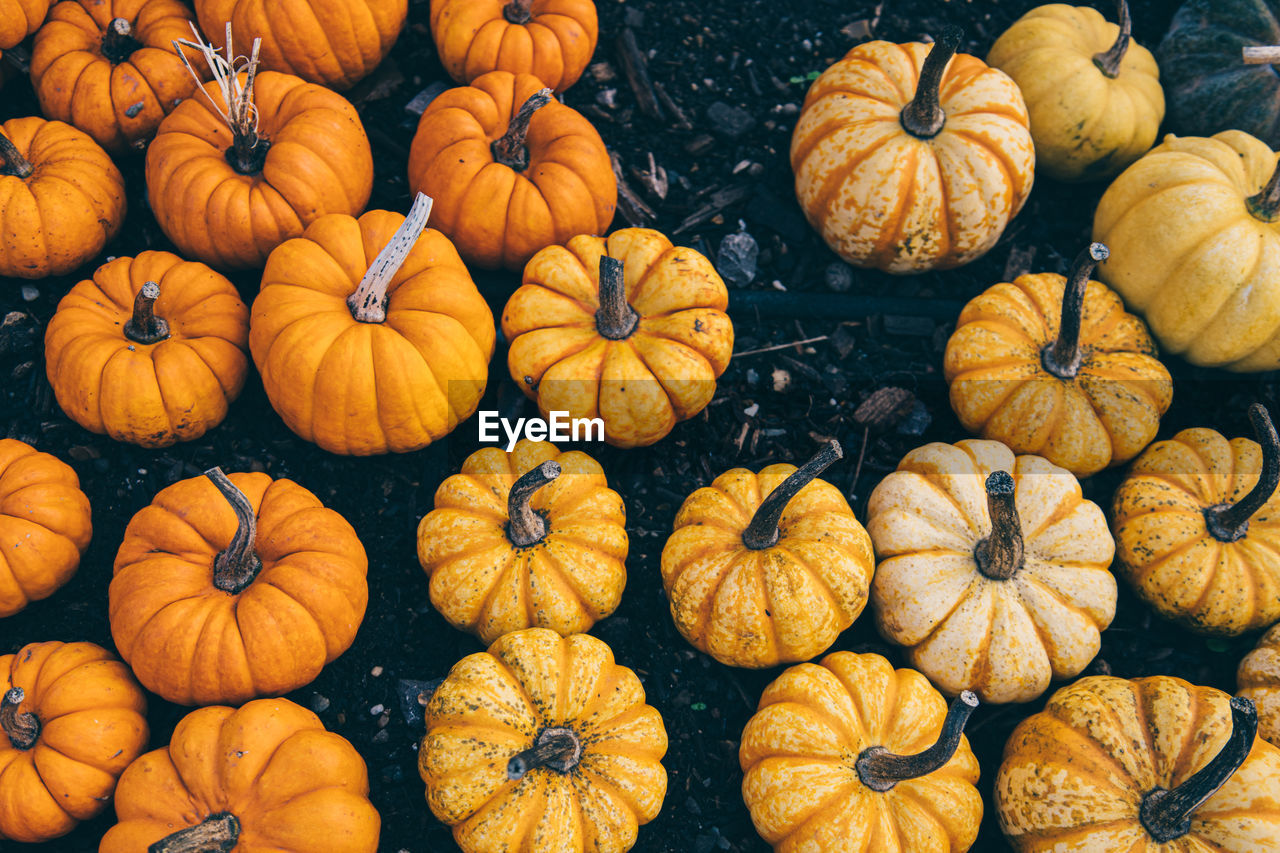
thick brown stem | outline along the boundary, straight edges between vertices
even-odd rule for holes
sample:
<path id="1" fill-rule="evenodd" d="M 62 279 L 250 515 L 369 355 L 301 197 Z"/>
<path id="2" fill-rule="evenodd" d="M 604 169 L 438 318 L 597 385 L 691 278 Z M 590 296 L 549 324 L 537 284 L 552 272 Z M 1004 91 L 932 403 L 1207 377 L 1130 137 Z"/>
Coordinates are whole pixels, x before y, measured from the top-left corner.
<path id="1" fill-rule="evenodd" d="M 38 739 L 40 731 L 40 721 L 34 713 L 18 711 L 25 698 L 23 688 L 13 687 L 5 693 L 0 702 L 0 732 L 7 736 L 13 748 L 19 750 L 27 750 L 33 747 Z"/>
<path id="2" fill-rule="evenodd" d="M 30 177 L 33 172 L 33 166 L 18 150 L 8 138 L 0 133 L 0 175 L 14 176 L 23 179 Z"/>
<path id="3" fill-rule="evenodd" d="M 950 705 L 937 740 L 934 744 L 923 751 L 912 755 L 900 755 L 891 753 L 883 746 L 868 747 L 858 756 L 855 765 L 859 778 L 866 787 L 878 792 L 888 791 L 899 782 L 924 776 L 941 768 L 949 762 L 958 748 L 968 719 L 979 703 L 977 695 L 966 689 Z"/>
<path id="4" fill-rule="evenodd" d="M 1234 504 L 1221 504 L 1205 509 L 1206 526 L 1212 536 L 1222 542 L 1236 542 L 1247 534 L 1250 518 L 1258 512 L 1271 498 L 1280 484 L 1280 438 L 1266 408 L 1256 403 L 1249 408 L 1249 417 L 1262 452 L 1262 465 L 1258 480 L 1251 490 Z"/>
<path id="5" fill-rule="evenodd" d="M 783 480 L 759 505 L 750 523 L 742 535 L 742 542 L 748 549 L 759 550 L 769 548 L 776 544 L 780 536 L 779 525 L 781 517 L 790 501 L 806 486 L 843 455 L 842 449 L 838 441 L 831 441 L 808 461 Z"/>
<path id="6" fill-rule="evenodd" d="M 506 133 L 492 144 L 492 153 L 496 162 L 521 172 L 528 166 L 529 158 L 525 144 L 530 122 L 536 111 L 551 102 L 553 94 L 551 88 L 544 88 L 528 98 L 510 122 Z"/>
<path id="7" fill-rule="evenodd" d="M 124 325 L 123 332 L 126 337 L 134 342 L 148 345 L 157 343 L 168 338 L 170 333 L 167 323 L 163 318 L 154 314 L 154 304 L 160 294 L 159 285 L 153 281 L 147 281 L 141 288 L 135 298 L 132 317 Z"/>
<path id="8" fill-rule="evenodd" d="M 600 260 L 599 273 L 599 301 L 600 307 L 595 315 L 597 330 L 601 336 L 611 340 L 624 340 L 632 334 L 639 322 L 639 315 L 628 303 L 625 292 L 624 265 L 621 261 L 603 254 Z"/>
<path id="9" fill-rule="evenodd" d="M 215 557 L 213 572 L 213 583 L 216 588 L 233 595 L 238 594 L 253 583 L 262 567 L 261 561 L 255 551 L 256 525 L 256 515 L 248 499 L 227 477 L 219 467 L 206 470 L 203 474 L 214 484 L 233 509 L 237 518 L 237 529 L 229 546 Z"/>
<path id="10" fill-rule="evenodd" d="M 1170 790 L 1156 788 L 1146 794 L 1140 803 L 1139 816 L 1145 829 L 1160 844 L 1169 843 L 1187 834 L 1190 830 L 1193 813 L 1226 782 L 1245 761 L 1254 743 L 1257 727 L 1257 712 L 1252 700 L 1233 696 L 1230 700 L 1232 727 L 1229 739 L 1220 752 L 1203 767 L 1180 785 Z"/>
<path id="11" fill-rule="evenodd" d="M 1024 548 L 1020 520 L 1016 509 L 1014 480 L 1008 472 L 996 471 L 991 473 L 985 482 L 992 528 L 991 534 L 976 545 L 974 555 L 979 569 L 984 576 L 994 580 L 1006 580 L 1014 576 L 1023 566 Z"/>
<path id="12" fill-rule="evenodd" d="M 155 842 L 148 847 L 148 853 L 230 853 L 237 845 L 241 829 L 239 820 L 228 811 L 211 815 L 199 824 L 169 835 Z"/>
<path id="13" fill-rule="evenodd" d="M 1120 72 L 1120 67 L 1128 48 L 1131 38 L 1131 29 L 1132 25 L 1127 0 L 1119 0 L 1118 11 L 1119 32 L 1116 40 L 1107 51 L 1098 53 L 1093 56 L 1093 62 L 1108 78 L 1116 78 Z"/>
<path id="14" fill-rule="evenodd" d="M 506 20 L 511 23 L 516 24 L 526 24 L 531 18 L 531 10 L 532 0 L 510 0 L 504 8 L 503 13 Z"/>
<path id="15" fill-rule="evenodd" d="M 1267 182 L 1258 193 L 1245 199 L 1247 208 L 1254 217 L 1265 222 L 1274 222 L 1280 215 L 1280 160 L 1276 166 Z"/>
<path id="16" fill-rule="evenodd" d="M 563 773 L 568 773 L 576 767 L 580 759 L 582 749 L 580 737 L 571 729 L 563 727 L 550 727 L 544 729 L 537 737 L 534 746 L 512 757 L 508 762 L 507 775 L 510 780 L 521 780 L 530 770 L 544 766 Z"/>
<path id="17" fill-rule="evenodd" d="M 939 90 L 945 69 L 958 48 L 962 39 L 962 31 L 957 26 L 945 26 L 922 66 L 915 96 L 901 111 L 900 120 L 903 127 L 912 135 L 922 138 L 931 138 L 941 131 L 945 123 L 945 113 L 939 104 Z"/>
<path id="18" fill-rule="evenodd" d="M 561 466 L 553 460 L 548 460 L 518 478 L 511 488 L 508 499 L 508 518 L 507 535 L 509 540 L 518 547 L 527 547 L 542 541 L 547 532 L 545 518 L 530 507 L 530 501 L 534 492 L 556 479 L 561 474 Z"/>
<path id="19" fill-rule="evenodd" d="M 1096 265 L 1109 256 L 1109 250 L 1104 244 L 1095 242 L 1079 253 L 1073 263 L 1066 281 L 1061 306 L 1059 329 L 1055 342 L 1042 353 L 1042 364 L 1049 373 L 1061 379 L 1072 379 L 1078 373 L 1082 358 L 1079 345 L 1084 299 L 1089 279 Z"/>
<path id="20" fill-rule="evenodd" d="M 346 301 L 354 319 L 363 323 L 383 323 L 386 318 L 387 292 L 390 283 L 408 256 L 425 227 L 431 211 L 433 202 L 432 198 L 419 192 L 404 221 L 376 257 L 362 278 L 357 288 Z"/>
<path id="21" fill-rule="evenodd" d="M 104 33 L 101 44 L 102 55 L 112 63 L 118 64 L 123 62 L 144 45 L 133 34 L 132 26 L 128 20 L 123 18 L 114 18 L 109 23 Z"/>

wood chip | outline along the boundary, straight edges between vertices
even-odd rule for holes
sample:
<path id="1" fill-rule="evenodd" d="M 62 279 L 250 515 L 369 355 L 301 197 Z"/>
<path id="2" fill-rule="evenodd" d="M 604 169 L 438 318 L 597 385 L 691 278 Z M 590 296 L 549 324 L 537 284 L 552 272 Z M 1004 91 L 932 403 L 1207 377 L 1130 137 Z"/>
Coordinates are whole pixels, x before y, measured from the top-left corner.
<path id="1" fill-rule="evenodd" d="M 624 75 L 635 95 L 641 111 L 645 115 L 657 121 L 664 121 L 666 117 L 663 112 L 648 74 L 648 60 L 638 47 L 634 31 L 628 27 L 623 29 L 616 41 L 618 60 Z"/>
<path id="2" fill-rule="evenodd" d="M 627 182 L 620 158 L 616 151 L 611 151 L 610 156 L 612 167 L 618 186 L 618 211 L 631 226 L 643 227 L 656 219 L 656 213 Z"/>
<path id="3" fill-rule="evenodd" d="M 916 398 L 912 392 L 903 388 L 890 386 L 881 388 L 874 392 L 858 406 L 853 415 L 853 419 L 858 425 L 868 429 L 887 429 L 895 425 L 908 415 L 914 406 Z"/>

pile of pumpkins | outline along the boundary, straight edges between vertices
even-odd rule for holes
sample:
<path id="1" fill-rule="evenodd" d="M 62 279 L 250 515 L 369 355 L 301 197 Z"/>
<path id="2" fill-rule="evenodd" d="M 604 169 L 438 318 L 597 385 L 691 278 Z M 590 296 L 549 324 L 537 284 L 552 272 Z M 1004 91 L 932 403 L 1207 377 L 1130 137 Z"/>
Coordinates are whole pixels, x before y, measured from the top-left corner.
<path id="1" fill-rule="evenodd" d="M 1245 95 L 1227 112 L 1193 105 L 1277 88 L 1238 58 L 1242 15 L 1269 41 L 1279 30 L 1262 0 L 1188 1 L 1161 50 L 1178 90 L 1178 126 L 1228 121 L 1209 138 L 1171 136 L 1152 149 L 1165 109 L 1155 59 L 1131 38 L 1124 0 L 1116 26 L 1090 7 L 1041 6 L 1012 25 L 983 60 L 956 53 L 962 35 L 947 30 L 932 44 L 863 43 L 813 82 L 794 132 L 791 155 L 800 206 L 831 248 L 851 263 L 900 273 L 954 267 L 987 253 L 1027 199 L 1036 169 L 1060 181 L 1114 178 L 1094 217 L 1094 237 L 1065 274 L 1028 274 L 992 287 L 965 306 L 943 358 L 953 409 L 973 439 L 917 447 L 872 492 L 865 529 L 839 489 L 819 477 L 844 454 L 834 441 L 804 464 L 728 470 L 683 501 L 660 561 L 674 626 L 694 646 L 728 667 L 788 667 L 765 691 L 740 743 L 744 799 L 760 836 L 780 850 L 968 851 L 982 815 L 977 763 L 962 730 L 978 703 L 1028 702 L 1085 671 L 1116 611 L 1117 571 L 1155 611 L 1200 633 L 1233 637 L 1280 623 L 1280 438 L 1263 406 L 1249 410 L 1257 441 L 1194 428 L 1153 444 L 1173 390 L 1155 343 L 1195 364 L 1248 372 L 1280 367 L 1280 176 L 1276 122 Z M 33 279 L 76 271 L 115 237 L 125 214 L 123 178 L 111 159 L 145 147 L 148 204 L 175 249 L 110 259 L 64 296 L 44 338 L 48 376 L 62 411 L 86 429 L 153 449 L 199 437 L 222 421 L 254 362 L 272 406 L 291 431 L 335 455 L 417 451 L 473 416 L 484 392 L 497 331 L 468 267 L 522 271 L 501 318 L 511 378 L 543 411 L 603 420 L 605 441 L 622 448 L 653 445 L 709 404 L 734 348 L 726 287 L 707 258 L 647 228 L 608 232 L 618 194 L 609 154 L 588 119 L 554 99 L 582 75 L 599 37 L 591 0 L 432 0 L 429 20 L 443 66 L 460 83 L 426 107 L 409 155 L 410 212 L 368 211 L 373 156 L 357 112 L 342 94 L 384 59 L 407 18 L 407 0 L 355 0 L 342 12 L 309 0 L 60 0 L 0 0 L 0 50 L 32 36 L 31 77 L 44 114 L 0 125 L 0 222 L 0 275 Z M 376 851 L 380 826 L 361 756 L 310 712 L 278 696 L 305 685 L 352 644 L 366 611 L 368 558 L 354 528 L 297 482 L 215 469 L 164 488 L 126 527 L 106 602 L 116 655 L 90 643 L 36 642 L 0 659 L 0 840 L 47 841 L 113 804 L 119 820 L 101 841 L 102 853 L 274 850 Z M 667 735 L 637 676 L 586 630 L 618 608 L 626 581 L 625 503 L 589 454 L 524 439 L 508 451 L 484 447 L 440 485 L 417 534 L 432 606 L 490 647 L 457 663 L 428 701 L 419 764 L 430 807 L 464 850 L 629 850 L 663 805 Z M 1240 853 L 1280 847 L 1280 626 L 1240 665 L 1240 697 L 1172 678 L 1080 677 L 1014 730 L 995 781 L 994 805 L 1004 834 L 1020 852 L 1198 844 Z M 89 504 L 70 466 L 13 438 L 0 441 L 0 619 L 53 594 L 74 575 L 92 533 Z M 910 670 L 877 655 L 827 651 L 870 602 L 880 634 L 903 648 Z M 149 752 L 144 689 L 192 710 L 165 747 Z M 1075 479 L 1130 462 L 1109 521 Z M 248 307 L 222 271 L 262 269 L 260 293 Z"/>

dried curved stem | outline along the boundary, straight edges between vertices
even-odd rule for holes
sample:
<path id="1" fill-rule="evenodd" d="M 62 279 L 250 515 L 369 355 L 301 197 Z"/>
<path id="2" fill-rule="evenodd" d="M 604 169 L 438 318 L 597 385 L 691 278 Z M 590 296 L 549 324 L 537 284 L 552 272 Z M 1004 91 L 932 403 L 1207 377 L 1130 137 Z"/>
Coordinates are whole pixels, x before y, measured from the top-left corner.
<path id="1" fill-rule="evenodd" d="M 508 22 L 515 24 L 526 24 L 531 18 L 531 10 L 532 0 L 511 0 L 504 7 L 503 11 L 504 17 Z"/>
<path id="2" fill-rule="evenodd" d="M 572 729 L 565 727 L 547 727 L 539 734 L 533 746 L 512 757 L 508 762 L 507 775 L 510 780 L 520 780 L 532 769 L 543 766 L 565 773 L 571 771 L 578 763 L 581 757 L 582 745 L 579 736 Z"/>
<path id="3" fill-rule="evenodd" d="M 233 142 L 226 154 L 227 161 L 238 173 L 249 175 L 261 172 L 270 142 L 259 133 L 259 116 L 254 100 L 254 86 L 259 62 L 260 38 L 254 38 L 250 57 L 234 56 L 231 24 L 227 22 L 225 37 L 225 57 L 221 56 L 214 47 L 204 41 L 193 23 L 192 28 L 196 42 L 184 39 L 174 40 L 173 45 L 179 57 L 197 83 L 197 87 L 232 131 Z M 183 47 L 191 48 L 202 56 L 209 67 L 221 95 L 222 105 L 213 98 L 186 56 Z M 244 73 L 244 82 L 239 78 Z"/>
<path id="4" fill-rule="evenodd" d="M 234 510 L 237 518 L 237 530 L 229 546 L 215 557 L 213 572 L 213 586 L 232 595 L 238 594 L 254 582 L 263 565 L 255 550 L 256 528 L 256 514 L 248 499 L 229 479 L 218 466 L 203 473 L 215 485 Z"/>
<path id="5" fill-rule="evenodd" d="M 230 853 L 237 845 L 241 829 L 240 823 L 236 816 L 227 811 L 211 815 L 199 824 L 168 835 L 148 847 L 148 853 Z"/>
<path id="6" fill-rule="evenodd" d="M 495 161 L 518 171 L 522 171 L 528 166 L 529 158 L 525 144 L 530 122 L 535 112 L 553 100 L 553 89 L 545 88 L 529 97 L 509 123 L 506 133 L 492 144 L 491 148 Z"/>
<path id="7" fill-rule="evenodd" d="M 1119 32 L 1116 40 L 1107 51 L 1095 54 L 1092 58 L 1095 65 L 1109 78 L 1116 78 L 1120 72 L 1120 66 L 1127 51 L 1131 38 L 1132 24 L 1127 0 L 1118 0 L 1118 12 Z"/>
<path id="8" fill-rule="evenodd" d="M 599 269 L 599 301 L 600 307 L 595 315 L 597 330 L 601 336 L 611 340 L 624 340 L 633 333 L 639 321 L 639 314 L 630 306 L 625 293 L 624 264 L 619 260 L 602 254 Z"/>
<path id="9" fill-rule="evenodd" d="M 5 136 L 0 132 L 0 175 L 14 176 L 23 179 L 30 177 L 33 172 L 33 166 L 18 150 L 16 146 Z"/>
<path id="10" fill-rule="evenodd" d="M 101 51 L 104 57 L 114 64 L 118 64 L 126 60 L 136 51 L 144 46 L 142 42 L 134 37 L 132 27 L 129 21 L 123 18 L 114 18 L 109 23 L 104 33 L 101 44 Z"/>
<path id="11" fill-rule="evenodd" d="M 1280 217 L 1280 161 L 1276 166 L 1267 182 L 1258 193 L 1245 199 L 1247 208 L 1254 217 L 1265 222 L 1272 222 Z"/>
<path id="12" fill-rule="evenodd" d="M 1204 513 L 1207 529 L 1215 539 L 1225 542 L 1236 542 L 1247 534 L 1250 518 L 1258 512 L 1271 498 L 1280 484 L 1280 438 L 1266 408 L 1256 403 L 1249 408 L 1249 417 L 1262 451 L 1262 466 L 1258 480 L 1250 491 L 1234 504 L 1222 504 L 1207 508 Z"/>
<path id="13" fill-rule="evenodd" d="M 124 324 L 123 333 L 128 339 L 138 343 L 150 345 L 169 338 L 170 333 L 167 320 L 154 314 L 154 304 L 160 294 L 159 284 L 153 281 L 147 281 L 141 288 L 135 298 L 132 317 Z"/>
<path id="14" fill-rule="evenodd" d="M 25 698 L 25 693 L 21 687 L 13 687 L 6 692 L 0 702 L 0 732 L 7 736 L 13 748 L 19 750 L 27 750 L 32 748 L 38 740 L 41 726 L 38 718 L 34 713 L 18 711 Z"/>
<path id="15" fill-rule="evenodd" d="M 962 39 L 962 31 L 958 27 L 949 25 L 943 28 L 921 69 L 915 97 L 901 110 L 900 121 L 904 128 L 913 135 L 922 138 L 931 138 L 941 131 L 945 123 L 945 113 L 939 103 L 939 90 L 946 67 L 957 50 Z"/>
<path id="16" fill-rule="evenodd" d="M 373 261 L 356 289 L 346 301 L 353 317 L 359 322 L 368 323 L 383 323 L 386 317 L 387 289 L 426 226 L 433 204 L 432 198 L 419 192 L 404 221 Z"/>
<path id="17" fill-rule="evenodd" d="M 1061 306 L 1059 329 L 1055 342 L 1042 353 L 1042 364 L 1049 373 L 1061 379 L 1072 379 L 1077 375 L 1082 359 L 1079 345 L 1084 299 L 1087 285 L 1095 266 L 1109 256 L 1109 250 L 1104 244 L 1095 242 L 1078 254 L 1073 263 L 1066 281 Z"/>
<path id="18" fill-rule="evenodd" d="M 993 580 L 1006 580 L 1012 577 L 1023 567 L 1024 547 L 1020 520 L 1016 510 L 1015 483 L 1011 475 L 1004 471 L 993 471 L 985 482 L 992 528 L 991 534 L 976 545 L 974 554 L 980 573 Z"/>
<path id="19" fill-rule="evenodd" d="M 868 747 L 858 756 L 855 765 L 859 778 L 866 787 L 878 792 L 888 791 L 899 782 L 927 775 L 946 765 L 953 757 L 960 744 L 964 728 L 970 716 L 979 704 L 977 695 L 967 690 L 960 693 L 950 705 L 937 740 L 934 744 L 923 751 L 912 755 L 900 755 L 891 753 L 883 746 Z"/>
<path id="20" fill-rule="evenodd" d="M 783 480 L 759 505 L 750 523 L 742 535 L 742 542 L 748 549 L 759 550 L 769 548 L 776 544 L 780 536 L 779 525 L 781 517 L 790 501 L 805 487 L 836 461 L 842 458 L 843 452 L 839 442 L 831 441 L 808 461 Z"/>
<path id="21" fill-rule="evenodd" d="M 547 531 L 546 522 L 542 516 L 531 508 L 530 501 L 536 491 L 556 479 L 561 473 L 561 466 L 553 460 L 548 460 L 527 472 L 516 480 L 510 491 L 508 499 L 508 518 L 507 535 L 509 540 L 518 547 L 527 547 L 542 541 Z"/>

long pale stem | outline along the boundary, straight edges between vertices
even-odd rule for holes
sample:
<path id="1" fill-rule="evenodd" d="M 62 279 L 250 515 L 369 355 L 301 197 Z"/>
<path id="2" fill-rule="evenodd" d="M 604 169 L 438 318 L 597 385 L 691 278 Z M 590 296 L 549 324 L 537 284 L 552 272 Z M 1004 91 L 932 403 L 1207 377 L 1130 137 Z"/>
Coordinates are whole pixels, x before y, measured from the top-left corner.
<path id="1" fill-rule="evenodd" d="M 599 301 L 600 307 L 595 316 L 597 329 L 601 336 L 611 340 L 623 340 L 631 335 L 639 321 L 639 315 L 630 305 L 626 298 L 624 268 L 623 261 L 602 254 L 599 267 Z"/>
<path id="2" fill-rule="evenodd" d="M 743 544 L 751 550 L 761 550 L 774 546 L 780 537 L 779 523 L 786 506 L 800 491 L 843 455 L 842 449 L 838 441 L 831 441 L 808 461 L 783 480 L 759 505 L 750 523 L 741 536 Z"/>
<path id="3" fill-rule="evenodd" d="M 259 132 L 258 112 L 254 100 L 254 87 L 259 63 L 260 39 L 255 37 L 249 58 L 234 56 L 231 23 L 227 22 L 225 36 L 225 58 L 219 55 L 216 49 L 205 42 L 193 23 L 194 42 L 180 38 L 172 42 L 179 57 L 197 83 L 197 87 L 227 124 L 232 133 L 232 145 L 226 150 L 225 159 L 239 174 L 250 175 L 260 172 L 265 164 L 269 143 Z M 209 67 L 221 96 L 221 105 L 208 92 L 201 77 L 187 58 L 183 47 L 189 48 L 200 54 Z M 243 84 L 239 75 L 243 72 L 245 76 Z"/>
<path id="4" fill-rule="evenodd" d="M 376 257 L 347 301 L 348 306 L 355 320 L 364 323 L 383 323 L 386 318 L 387 291 L 390 283 L 410 253 L 426 226 L 433 204 L 432 198 L 419 192 L 407 217 Z"/>
<path id="5" fill-rule="evenodd" d="M 552 89 L 544 88 L 528 98 L 510 122 L 506 133 L 492 144 L 492 152 L 496 162 L 521 172 L 528 166 L 529 158 L 525 144 L 530 122 L 535 112 L 552 101 L 553 97 Z"/>
<path id="6" fill-rule="evenodd" d="M 237 529 L 228 547 L 216 556 L 213 571 L 213 583 L 216 588 L 233 595 L 238 594 L 253 583 L 262 567 L 261 561 L 255 551 L 256 529 L 256 514 L 247 497 L 227 477 L 220 468 L 216 467 L 204 472 L 231 506 L 237 518 Z"/>
<path id="7" fill-rule="evenodd" d="M 1247 534 L 1250 518 L 1258 512 L 1271 498 L 1280 484 L 1280 438 L 1266 408 L 1256 403 L 1249 408 L 1249 417 L 1262 452 L 1262 465 L 1258 480 L 1250 491 L 1234 504 L 1222 504 L 1205 509 L 1206 526 L 1213 537 L 1224 542 L 1236 542 Z"/>
<path id="8" fill-rule="evenodd" d="M 1015 496 L 1016 486 L 1011 474 L 1004 471 L 993 471 L 985 482 L 992 528 L 990 535 L 979 543 L 975 549 L 975 559 L 982 574 L 994 580 L 1006 580 L 1014 576 L 1022 567 L 1024 556 L 1024 546 L 1020 521 L 1016 508 Z"/>
<path id="9" fill-rule="evenodd" d="M 941 131 L 945 123 L 945 113 L 939 103 L 939 90 L 946 67 L 957 50 L 962 39 L 962 31 L 956 26 L 946 26 L 942 31 L 922 66 L 915 96 L 900 113 L 901 124 L 912 135 L 922 138 L 931 138 Z"/>
<path id="10" fill-rule="evenodd" d="M 543 517 L 531 508 L 530 502 L 533 495 L 539 489 L 555 480 L 561 473 L 561 466 L 553 460 L 549 460 L 527 472 L 516 480 L 510 491 L 508 499 L 508 521 L 507 534 L 510 541 L 518 547 L 527 547 L 541 541 L 546 535 L 546 523 Z"/>
<path id="11" fill-rule="evenodd" d="M 1109 250 L 1104 244 L 1095 242 L 1079 253 L 1074 261 L 1064 286 L 1058 334 L 1053 345 L 1045 350 L 1042 356 L 1042 364 L 1048 372 L 1061 379 L 1072 379 L 1078 373 L 1082 358 L 1079 343 L 1085 294 L 1090 277 L 1096 265 L 1109 256 Z"/>
<path id="12" fill-rule="evenodd" d="M 950 705 L 937 740 L 922 752 L 910 755 L 892 754 L 883 746 L 871 747 L 863 751 L 856 760 L 855 767 L 861 782 L 873 791 L 886 792 L 899 782 L 924 776 L 945 766 L 954 755 L 960 744 L 964 728 L 970 716 L 980 702 L 975 693 L 965 690 Z"/>
<path id="13" fill-rule="evenodd" d="M 1116 78 L 1120 72 L 1120 67 L 1128 48 L 1131 38 L 1131 32 L 1132 24 L 1127 0 L 1118 0 L 1118 12 L 1119 32 L 1116 40 L 1108 50 L 1094 55 L 1093 62 L 1108 78 Z"/>

